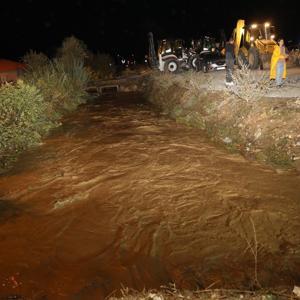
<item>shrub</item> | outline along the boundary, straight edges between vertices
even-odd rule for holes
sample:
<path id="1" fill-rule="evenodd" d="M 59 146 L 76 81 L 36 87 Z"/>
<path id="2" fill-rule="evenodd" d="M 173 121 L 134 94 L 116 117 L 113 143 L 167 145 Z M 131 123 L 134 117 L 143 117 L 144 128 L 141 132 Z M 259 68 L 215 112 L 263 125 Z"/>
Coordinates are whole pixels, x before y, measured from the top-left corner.
<path id="1" fill-rule="evenodd" d="M 52 110 L 48 112 L 52 114 L 54 119 L 60 114 L 66 111 L 73 111 L 79 104 L 84 103 L 87 97 L 87 93 L 85 90 L 89 79 L 87 73 L 84 68 L 82 63 L 74 60 L 72 69 L 68 68 L 59 60 L 53 60 L 47 67 L 47 68 L 28 71 L 24 75 L 24 80 L 28 83 L 35 85 L 42 93 L 46 102 L 50 103 L 52 106 Z"/>
<path id="2" fill-rule="evenodd" d="M 266 72 L 262 72 L 258 73 L 250 70 L 248 66 L 243 65 L 241 69 L 236 70 L 233 74 L 233 79 L 234 85 L 230 88 L 231 92 L 241 99 L 242 99 L 248 102 L 251 101 L 257 101 L 263 98 L 267 93 L 270 87 L 270 82 L 268 74 Z"/>
<path id="3" fill-rule="evenodd" d="M 73 36 L 70 37 L 68 37 L 63 40 L 62 45 L 57 51 L 57 55 L 56 56 L 61 62 L 65 64 L 65 67 L 70 66 L 71 69 L 74 61 L 85 62 L 85 61 L 88 57 L 88 50 L 86 44 L 82 41 Z"/>
<path id="4" fill-rule="evenodd" d="M 38 53 L 32 50 L 30 50 L 22 59 L 23 63 L 25 63 L 28 70 L 42 70 L 48 66 L 50 62 L 49 58 L 44 54 L 42 53 Z"/>
<path id="5" fill-rule="evenodd" d="M 25 149 L 40 142 L 41 136 L 49 131 L 49 129 L 55 126 L 54 122 L 50 121 L 47 117 L 48 104 L 44 100 L 43 96 L 35 86 L 18 81 L 16 85 L 8 84 L 1 86 L 0 91 L 0 167 L 2 168 L 6 166 L 15 159 L 16 154 Z"/>
<path id="6" fill-rule="evenodd" d="M 289 54 L 289 56 L 288 61 L 290 65 L 295 66 L 299 66 L 300 64 L 300 50 L 298 49 L 293 49 Z"/>
<path id="7" fill-rule="evenodd" d="M 89 75 L 87 70 L 84 65 L 84 61 L 87 52 L 86 46 L 80 41 L 72 37 L 65 40 L 58 52 L 58 57 L 52 60 L 42 53 L 38 53 L 31 51 L 23 57 L 23 61 L 27 66 L 23 76 L 23 81 L 19 81 L 16 85 L 5 84 L 0 89 L 0 167 L 3 168 L 13 161 L 19 152 L 39 142 L 42 136 L 47 133 L 49 129 L 56 125 L 58 120 L 65 112 L 75 110 L 79 104 L 84 103 L 87 97 L 86 89 L 89 79 Z"/>
<path id="8" fill-rule="evenodd" d="M 98 75 L 99 79 L 102 79 L 111 78 L 115 75 L 116 71 L 115 61 L 114 60 L 112 56 L 108 54 L 98 52 L 98 53 L 95 54 L 91 53 L 88 58 L 87 61 L 87 65 Z"/>
<path id="9" fill-rule="evenodd" d="M 89 73 L 84 64 L 84 60 L 87 56 L 87 48 L 83 42 L 73 37 L 64 39 L 62 47 L 58 51 L 58 57 L 50 61 L 44 54 L 40 53 L 30 52 L 22 59 L 27 65 L 26 71 L 23 77 L 25 82 L 36 86 L 41 91 L 46 102 L 51 104 L 48 117 L 55 120 L 63 113 L 66 111 L 71 111 L 77 108 L 78 105 L 85 102 L 87 95 L 86 88 L 89 81 Z"/>

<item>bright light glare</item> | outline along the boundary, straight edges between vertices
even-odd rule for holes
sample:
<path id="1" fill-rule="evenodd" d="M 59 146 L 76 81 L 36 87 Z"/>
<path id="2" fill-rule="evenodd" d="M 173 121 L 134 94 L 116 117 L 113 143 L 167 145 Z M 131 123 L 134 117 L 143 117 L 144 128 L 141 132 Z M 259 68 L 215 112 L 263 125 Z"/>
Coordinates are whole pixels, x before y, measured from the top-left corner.
<path id="1" fill-rule="evenodd" d="M 250 41 L 254 41 L 254 37 L 252 35 L 250 38 Z"/>
<path id="2" fill-rule="evenodd" d="M 273 35 L 275 34 L 271 35 L 271 39 L 275 39 L 275 35 Z"/>
<path id="3" fill-rule="evenodd" d="M 253 29 L 257 28 L 257 24 L 252 24 L 251 27 Z"/>
<path id="4" fill-rule="evenodd" d="M 266 26 L 264 27 L 270 27 L 270 23 L 268 22 L 267 21 L 264 25 Z"/>

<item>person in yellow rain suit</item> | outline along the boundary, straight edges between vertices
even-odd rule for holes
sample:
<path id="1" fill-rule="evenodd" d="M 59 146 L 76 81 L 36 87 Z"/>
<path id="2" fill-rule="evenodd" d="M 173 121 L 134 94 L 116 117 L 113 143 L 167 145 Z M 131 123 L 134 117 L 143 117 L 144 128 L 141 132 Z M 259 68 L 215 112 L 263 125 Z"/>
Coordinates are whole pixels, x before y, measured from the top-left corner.
<path id="1" fill-rule="evenodd" d="M 270 78 L 272 80 L 276 80 L 276 84 L 279 88 L 283 83 L 283 79 L 287 78 L 286 77 L 286 59 L 288 56 L 286 52 L 286 49 L 284 45 L 284 40 L 280 38 L 279 43 L 279 44 L 275 46 L 272 57 L 271 61 Z"/>

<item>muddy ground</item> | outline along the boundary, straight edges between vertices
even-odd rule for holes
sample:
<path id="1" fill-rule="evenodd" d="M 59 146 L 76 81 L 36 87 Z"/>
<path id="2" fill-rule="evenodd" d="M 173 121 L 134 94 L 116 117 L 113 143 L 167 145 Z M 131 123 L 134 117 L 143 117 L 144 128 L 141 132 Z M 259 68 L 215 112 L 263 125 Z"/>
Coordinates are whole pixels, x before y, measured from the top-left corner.
<path id="1" fill-rule="evenodd" d="M 123 285 L 136 289 L 153 288 L 172 282 L 179 288 L 187 289 L 202 288 L 214 283 L 214 287 L 251 289 L 260 285 L 264 287 L 292 287 L 300 283 L 300 176 L 288 173 L 278 174 L 272 169 L 255 162 L 251 162 L 237 154 L 231 154 L 210 142 L 202 131 L 179 125 L 165 117 L 141 100 L 140 95 L 128 94 L 114 99 L 102 99 L 81 107 L 78 111 L 65 119 L 62 127 L 58 129 L 40 146 L 23 155 L 13 170 L 0 177 L 0 299 L 102 299 Z"/>

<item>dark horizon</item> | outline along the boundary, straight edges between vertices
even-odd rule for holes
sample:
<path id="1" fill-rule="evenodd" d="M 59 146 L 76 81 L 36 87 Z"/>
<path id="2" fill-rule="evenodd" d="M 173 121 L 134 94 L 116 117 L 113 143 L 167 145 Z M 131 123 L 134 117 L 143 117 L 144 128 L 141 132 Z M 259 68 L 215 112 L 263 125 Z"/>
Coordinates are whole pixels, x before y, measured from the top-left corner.
<path id="1" fill-rule="evenodd" d="M 128 55 L 132 53 L 138 56 L 143 56 L 147 51 L 147 32 L 152 31 L 156 40 L 165 37 L 174 37 L 186 39 L 206 35 L 211 35 L 218 38 L 220 29 L 224 29 L 228 38 L 239 18 L 245 19 L 247 23 L 268 21 L 275 25 L 277 32 L 277 36 L 281 36 L 288 40 L 292 40 L 296 43 L 300 43 L 300 31 L 295 25 L 297 18 L 296 1 L 290 1 L 288 5 L 282 0 L 261 2 L 256 0 L 249 2 L 236 4 L 223 1 L 216 1 L 204 2 L 188 0 L 184 2 L 167 0 L 155 3 L 148 0 L 133 1 L 127 0 L 95 1 L 85 1 L 81 0 L 60 2 L 54 1 L 25 0 L 21 4 L 16 1 L 6 2 L 2 7 L 0 14 L 3 26 L 2 31 L 0 58 L 18 59 L 31 49 L 53 55 L 64 38 L 73 35 L 84 41 L 91 50 L 114 54 Z"/>

